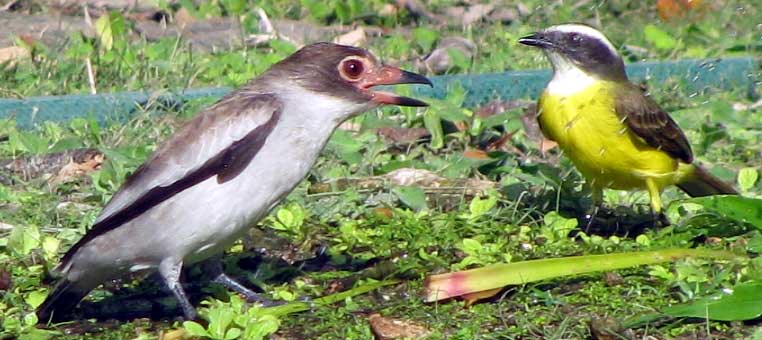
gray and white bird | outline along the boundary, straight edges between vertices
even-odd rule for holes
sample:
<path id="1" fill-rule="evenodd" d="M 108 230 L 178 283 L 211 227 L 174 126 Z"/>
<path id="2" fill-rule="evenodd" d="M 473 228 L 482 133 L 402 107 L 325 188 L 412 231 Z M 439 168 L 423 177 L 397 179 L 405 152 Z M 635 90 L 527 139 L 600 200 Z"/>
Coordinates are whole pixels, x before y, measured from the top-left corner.
<path id="1" fill-rule="evenodd" d="M 178 301 L 187 319 L 197 319 L 196 310 L 188 300 L 179 280 L 183 266 L 216 257 L 267 214 L 305 177 L 337 126 L 349 118 L 382 105 L 423 106 L 428 104 L 415 99 L 372 90 L 372 86 L 414 83 L 432 85 L 428 79 L 420 75 L 382 64 L 374 55 L 364 49 L 328 43 L 318 43 L 305 47 L 273 66 L 269 70 L 199 114 L 156 150 L 152 156 L 130 176 L 105 207 L 93 226 L 63 257 L 55 270 L 62 276 L 55 288 L 38 310 L 40 322 L 52 320 L 74 307 L 92 290 L 104 282 L 134 271 L 157 270 Z M 252 300 L 260 299 L 257 295 L 223 273 L 218 259 L 213 279 Z"/>

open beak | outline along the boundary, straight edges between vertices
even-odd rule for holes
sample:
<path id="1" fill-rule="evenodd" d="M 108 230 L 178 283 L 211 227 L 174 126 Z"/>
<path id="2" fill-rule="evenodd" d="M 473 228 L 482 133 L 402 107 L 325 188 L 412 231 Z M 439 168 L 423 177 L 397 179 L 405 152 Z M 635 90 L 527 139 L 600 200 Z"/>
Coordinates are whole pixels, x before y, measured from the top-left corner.
<path id="1" fill-rule="evenodd" d="M 547 38 L 543 32 L 536 32 L 532 34 L 521 38 L 518 41 L 518 42 L 525 45 L 537 47 L 542 48 L 548 48 L 556 46 Z"/>
<path id="2" fill-rule="evenodd" d="M 391 93 L 379 91 L 373 91 L 369 89 L 374 86 L 383 85 L 414 84 L 426 84 L 433 87 L 431 81 L 425 77 L 418 74 L 402 70 L 398 68 L 386 65 L 383 65 L 374 75 L 360 85 L 363 89 L 369 92 L 372 97 L 372 101 L 381 104 L 421 107 L 429 106 L 425 102 L 412 98 L 401 96 Z"/>

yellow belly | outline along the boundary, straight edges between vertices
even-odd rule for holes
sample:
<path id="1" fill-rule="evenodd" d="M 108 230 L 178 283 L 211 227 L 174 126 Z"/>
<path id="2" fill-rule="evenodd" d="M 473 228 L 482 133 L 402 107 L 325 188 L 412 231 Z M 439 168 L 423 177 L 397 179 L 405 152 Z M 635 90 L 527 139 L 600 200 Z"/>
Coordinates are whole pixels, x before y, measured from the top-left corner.
<path id="1" fill-rule="evenodd" d="M 675 183 L 678 176 L 678 161 L 666 153 L 650 146 L 630 130 L 614 109 L 613 97 L 608 90 L 614 85 L 606 82 L 599 82 L 571 95 L 560 95 L 544 92 L 539 103 L 540 114 L 538 118 L 543 132 L 547 137 L 557 142 L 566 155 L 570 158 L 577 168 L 594 187 L 620 189 L 646 188 L 646 179 L 651 178 L 659 191 L 666 186 Z"/>

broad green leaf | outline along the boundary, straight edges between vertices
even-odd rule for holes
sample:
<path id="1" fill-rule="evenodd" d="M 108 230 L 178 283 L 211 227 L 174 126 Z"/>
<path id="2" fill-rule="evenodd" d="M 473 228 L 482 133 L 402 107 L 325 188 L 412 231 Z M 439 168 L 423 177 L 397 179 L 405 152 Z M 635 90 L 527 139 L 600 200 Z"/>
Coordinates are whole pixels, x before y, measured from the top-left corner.
<path id="1" fill-rule="evenodd" d="M 473 198 L 469 205 L 470 218 L 477 218 L 483 216 L 496 206 L 497 202 L 497 197 L 493 196 L 489 196 L 487 199 L 482 199 L 477 196 Z"/>
<path id="2" fill-rule="evenodd" d="M 49 141 L 40 135 L 30 132 L 15 132 L 9 135 L 9 142 L 12 146 L 12 149 L 21 150 L 33 154 L 44 154 L 48 149 Z"/>
<path id="3" fill-rule="evenodd" d="M 309 0 L 302 0 L 301 2 L 303 7 L 306 7 L 309 11 L 313 18 L 320 20 L 327 18 L 332 12 L 332 7 L 331 9 L 330 4 L 323 1 Z"/>
<path id="4" fill-rule="evenodd" d="M 208 330 L 212 337 L 220 339 L 224 338 L 226 331 L 233 320 L 234 316 L 232 309 L 224 309 L 220 307 L 217 308 L 211 308 L 208 313 L 209 325 Z"/>
<path id="5" fill-rule="evenodd" d="M 57 238 L 49 236 L 44 236 L 42 243 L 42 248 L 46 257 L 47 258 L 51 259 L 56 257 L 59 246 L 61 241 Z"/>
<path id="6" fill-rule="evenodd" d="M 642 265 L 673 261 L 685 257 L 705 257 L 719 259 L 734 259 L 738 257 L 730 252 L 699 249 L 669 249 L 656 251 L 634 252 L 567 257 L 498 264 L 480 268 L 431 276 L 427 277 L 425 301 L 429 302 L 491 290 L 510 285 L 516 285 L 572 275 L 632 267 Z"/>
<path id="7" fill-rule="evenodd" d="M 461 250 L 468 254 L 474 254 L 478 253 L 478 251 L 482 249 L 482 244 L 477 240 L 469 238 L 467 238 L 462 240 L 462 245 Z"/>
<path id="8" fill-rule="evenodd" d="M 193 321 L 185 321 L 184 323 L 183 321 L 183 326 L 188 333 L 189 335 L 199 337 L 210 337 L 210 335 L 204 327 L 198 323 Z"/>
<path id="9" fill-rule="evenodd" d="M 286 208 L 282 208 L 278 210 L 277 215 L 278 220 L 282 223 L 283 227 L 283 229 L 286 229 L 294 224 L 294 216 L 292 212 Z"/>
<path id="10" fill-rule="evenodd" d="M 723 216 L 739 221 L 752 224 L 758 228 L 762 228 L 762 199 L 751 198 L 734 195 L 719 195 L 715 196 L 699 197 L 685 200 L 685 202 L 698 204 Z"/>
<path id="11" fill-rule="evenodd" d="M 32 326 L 32 327 L 38 323 L 38 318 L 36 314 L 37 313 L 31 312 L 33 313 L 28 313 L 23 317 L 24 319 L 24 324 L 28 326 Z M 20 336 L 19 339 L 20 340 L 34 339 L 35 340 L 47 339 L 49 337 L 45 336 L 40 337 L 36 336 Z M 42 303 L 41 300 L 40 303 Z"/>
<path id="12" fill-rule="evenodd" d="M 757 282 L 751 283 L 741 284 L 730 289 L 727 289 L 717 295 L 700 299 L 689 303 L 668 307 L 663 310 L 663 313 L 673 317 L 692 317 L 706 319 L 725 321 L 738 321 L 755 319 L 762 315 L 762 283 Z"/>
<path id="13" fill-rule="evenodd" d="M 757 254 L 762 253 L 762 235 L 758 234 L 757 234 L 749 240 L 746 246 L 747 250 L 752 252 L 759 253 Z"/>
<path id="14" fill-rule="evenodd" d="M 352 17 L 351 15 L 351 11 L 349 7 L 345 2 L 341 1 L 337 3 L 336 3 L 334 8 L 335 12 L 337 18 L 340 23 L 349 23 Z"/>
<path id="15" fill-rule="evenodd" d="M 469 67 L 471 59 L 462 51 L 458 49 L 452 48 L 447 48 L 447 52 L 449 56 L 453 62 L 454 68 L 461 70 L 467 70 Z"/>
<path id="16" fill-rule="evenodd" d="M 395 195 L 406 205 L 412 209 L 418 211 L 423 210 L 428 208 L 425 192 L 419 187 L 415 186 L 397 186 L 392 190 Z"/>
<path id="17" fill-rule="evenodd" d="M 248 4 L 246 0 L 223 0 L 222 3 L 225 8 L 231 13 L 237 15 L 242 15 L 245 11 Z"/>
<path id="18" fill-rule="evenodd" d="M 240 338 L 242 331 L 238 328 L 230 328 L 225 335 L 224 339 L 227 340 L 231 340 Z"/>
<path id="19" fill-rule="evenodd" d="M 112 29 L 111 20 L 109 15 L 103 15 L 99 18 L 98 18 L 95 24 L 95 29 L 101 43 L 102 48 L 107 51 L 113 49 L 114 38 Z"/>
<path id="20" fill-rule="evenodd" d="M 276 332 L 279 328 L 280 324 L 280 320 L 276 317 L 272 315 L 263 315 L 257 319 L 257 323 L 251 327 L 248 328 L 246 333 L 243 339 L 252 340 L 258 340 L 263 339 L 267 336 L 271 334 Z"/>
<path id="21" fill-rule="evenodd" d="M 25 299 L 26 303 L 36 309 L 37 307 L 41 305 L 47 296 L 48 295 L 46 291 L 42 290 L 36 290 L 31 292 L 27 295 Z"/>
<path id="22" fill-rule="evenodd" d="M 747 191 L 753 187 L 756 183 L 759 175 L 757 170 L 755 168 L 747 167 L 743 168 L 739 171 L 738 178 L 738 185 L 742 191 Z"/>
<path id="23" fill-rule="evenodd" d="M 366 283 L 352 289 L 327 296 L 315 299 L 310 302 L 305 302 L 299 301 L 277 306 L 262 308 L 256 310 L 256 315 L 261 317 L 265 322 L 269 317 L 277 321 L 276 317 L 304 311 L 310 310 L 318 306 L 324 306 L 343 301 L 348 298 L 360 295 L 377 289 L 382 287 L 399 283 L 401 281 L 395 280 L 388 280 L 386 281 Z"/>
<path id="24" fill-rule="evenodd" d="M 342 130 L 338 130 L 333 135 L 329 141 L 328 146 L 331 149 L 337 152 L 343 160 L 350 164 L 357 164 L 361 161 L 363 156 L 360 152 L 365 146 L 365 143 L 359 138 L 350 132 Z"/>
<path id="25" fill-rule="evenodd" d="M 556 240 L 562 238 L 566 238 L 570 232 L 576 228 L 578 224 L 577 218 L 565 218 L 555 211 L 551 211 L 544 216 L 544 221 L 545 225 L 543 228 L 543 235 L 547 237 L 550 240 Z"/>
<path id="26" fill-rule="evenodd" d="M 656 26 L 652 24 L 649 24 L 644 27 L 645 38 L 659 49 L 668 50 L 675 48 L 678 44 L 678 41 L 665 31 Z"/>
<path id="27" fill-rule="evenodd" d="M 11 232 L 8 242 L 10 248 L 23 255 L 27 255 L 34 249 L 40 246 L 40 236 L 39 229 L 35 226 L 30 225 L 26 226 L 15 226 Z"/>
<path id="28" fill-rule="evenodd" d="M 444 145 L 444 134 L 441 122 L 439 115 L 432 110 L 427 110 L 424 114 L 424 124 L 427 129 L 431 134 L 431 139 L 430 146 L 434 149 L 441 149 Z"/>
<path id="29" fill-rule="evenodd" d="M 423 27 L 418 27 L 413 31 L 415 42 L 420 46 L 423 51 L 428 51 L 432 50 L 435 43 L 439 37 L 439 32 L 435 30 L 429 28 Z"/>

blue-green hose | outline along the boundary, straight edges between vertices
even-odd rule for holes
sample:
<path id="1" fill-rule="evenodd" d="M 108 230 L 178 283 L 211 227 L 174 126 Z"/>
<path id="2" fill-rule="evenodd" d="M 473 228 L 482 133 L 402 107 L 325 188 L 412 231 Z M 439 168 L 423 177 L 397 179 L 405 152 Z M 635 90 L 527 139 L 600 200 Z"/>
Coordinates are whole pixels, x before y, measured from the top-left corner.
<path id="1" fill-rule="evenodd" d="M 202 97 L 220 97 L 229 92 L 230 88 L 203 88 L 186 90 L 175 92 L 125 92 L 112 94 L 33 97 L 25 99 L 0 99 L 0 119 L 15 118 L 18 127 L 28 129 L 47 121 L 65 122 L 78 117 L 93 117 L 102 123 L 125 120 L 140 111 L 141 107 L 156 100 L 171 105 Z M 752 58 L 727 58 L 722 59 L 635 63 L 628 65 L 627 71 L 633 81 L 646 81 L 650 84 L 657 84 L 672 80 L 681 80 L 681 90 L 701 92 L 707 89 L 729 90 L 738 89 L 748 90 L 760 80 L 759 62 Z M 414 87 L 412 95 L 421 97 L 444 98 L 452 87 L 458 83 L 468 92 L 463 105 L 467 107 L 476 107 L 496 99 L 507 100 L 536 98 L 547 83 L 551 74 L 549 70 L 531 70 L 490 74 L 468 75 L 451 75 L 430 77 L 435 87 Z"/>

